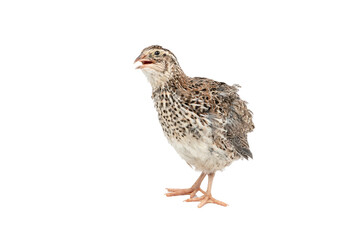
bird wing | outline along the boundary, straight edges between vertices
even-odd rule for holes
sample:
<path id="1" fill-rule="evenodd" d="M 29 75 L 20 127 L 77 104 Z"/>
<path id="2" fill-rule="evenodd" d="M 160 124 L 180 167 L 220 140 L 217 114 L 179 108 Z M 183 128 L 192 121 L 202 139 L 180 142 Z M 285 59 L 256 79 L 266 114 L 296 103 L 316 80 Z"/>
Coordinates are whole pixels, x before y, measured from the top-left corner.
<path id="1" fill-rule="evenodd" d="M 228 113 L 226 117 L 226 122 L 224 127 L 226 131 L 226 137 L 233 145 L 238 153 L 247 159 L 249 157 L 253 157 L 251 152 L 249 148 L 247 137 L 247 133 L 252 131 L 254 129 L 254 125 L 252 119 L 252 112 L 248 109 L 245 101 L 241 100 L 236 92 L 233 98 L 232 97 L 232 102 L 228 110 Z"/>
<path id="2" fill-rule="evenodd" d="M 207 115 L 212 125 L 215 141 L 220 146 L 232 145 L 236 152 L 245 158 L 252 157 L 247 138 L 247 134 L 255 128 L 252 119 L 252 112 L 247 107 L 247 102 L 241 100 L 238 94 L 239 85 L 230 86 L 225 83 L 205 78 L 193 78 L 193 82 L 191 92 L 192 99 L 189 102 L 190 106 L 198 115 Z"/>
<path id="3" fill-rule="evenodd" d="M 172 88 L 176 94 L 187 108 L 201 117 L 206 117 L 209 121 L 211 126 L 215 144 L 224 150 L 231 148 L 235 150 L 238 154 L 247 159 L 252 156 L 247 139 L 247 133 L 252 131 L 255 128 L 252 120 L 252 113 L 247 107 L 247 102 L 241 100 L 237 92 L 238 92 L 239 85 L 230 86 L 225 83 L 216 81 L 206 78 L 194 77 L 196 78 L 190 78 L 185 82 L 174 82 Z"/>

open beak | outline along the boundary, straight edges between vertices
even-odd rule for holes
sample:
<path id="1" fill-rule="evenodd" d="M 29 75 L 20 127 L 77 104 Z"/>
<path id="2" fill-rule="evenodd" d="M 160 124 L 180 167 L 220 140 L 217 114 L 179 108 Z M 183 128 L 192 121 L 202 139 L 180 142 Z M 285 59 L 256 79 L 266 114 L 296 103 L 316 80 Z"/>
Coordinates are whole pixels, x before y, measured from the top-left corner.
<path id="1" fill-rule="evenodd" d="M 147 67 L 147 66 L 155 63 L 155 61 L 150 59 L 147 59 L 145 55 L 140 55 L 135 59 L 134 64 L 137 62 L 141 62 L 143 64 L 138 66 L 137 65 L 136 69 L 141 69 Z"/>

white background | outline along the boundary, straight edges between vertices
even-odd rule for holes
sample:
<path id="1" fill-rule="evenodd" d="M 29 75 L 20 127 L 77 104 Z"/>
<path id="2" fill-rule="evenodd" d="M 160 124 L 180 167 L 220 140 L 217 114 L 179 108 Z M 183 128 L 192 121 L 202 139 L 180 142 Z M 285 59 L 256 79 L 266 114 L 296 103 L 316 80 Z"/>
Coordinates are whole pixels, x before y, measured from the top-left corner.
<path id="1" fill-rule="evenodd" d="M 359 9 L 355 1 L 223 1 L 216 4 L 209 1 L 152 1 L 112 1 L 0 1 L 0 239 L 289 239 L 359 239 L 360 214 L 359 201 L 360 166 L 359 141 L 360 22 Z M 200 76 L 243 86 L 239 92 L 254 113 L 255 131 L 248 136 L 254 160 L 238 161 L 216 175 L 213 187 L 214 197 L 230 204 L 227 208 L 209 204 L 200 209 L 196 207 L 198 203 L 184 203 L 185 196 L 170 198 L 164 196 L 166 187 L 190 187 L 198 176 L 174 151 L 163 136 L 151 98 L 151 88 L 144 75 L 132 64 L 142 49 L 153 44 L 160 44 L 175 53 L 184 71 L 190 76 Z"/>

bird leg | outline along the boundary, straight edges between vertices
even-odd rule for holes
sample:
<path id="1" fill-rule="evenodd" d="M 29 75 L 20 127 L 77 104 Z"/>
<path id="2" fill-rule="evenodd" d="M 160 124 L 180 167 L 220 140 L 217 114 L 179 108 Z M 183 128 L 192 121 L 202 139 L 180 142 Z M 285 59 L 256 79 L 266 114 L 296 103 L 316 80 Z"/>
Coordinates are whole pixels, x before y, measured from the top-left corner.
<path id="1" fill-rule="evenodd" d="M 212 174 L 208 174 L 208 185 L 207 190 L 202 197 L 190 198 L 184 201 L 189 202 L 194 202 L 198 201 L 200 202 L 198 206 L 200 208 L 206 204 L 209 203 L 214 203 L 223 206 L 227 206 L 227 204 L 212 197 L 211 192 L 212 184 L 214 177 L 215 173 L 210 173 Z"/>
<path id="2" fill-rule="evenodd" d="M 201 173 L 201 174 L 194 184 L 190 188 L 184 189 L 167 188 L 168 192 L 168 193 L 164 194 L 168 197 L 172 196 L 185 195 L 190 195 L 190 198 L 193 198 L 196 194 L 199 190 L 200 191 L 204 194 L 206 193 L 200 188 L 202 182 L 206 175 L 205 173 Z"/>

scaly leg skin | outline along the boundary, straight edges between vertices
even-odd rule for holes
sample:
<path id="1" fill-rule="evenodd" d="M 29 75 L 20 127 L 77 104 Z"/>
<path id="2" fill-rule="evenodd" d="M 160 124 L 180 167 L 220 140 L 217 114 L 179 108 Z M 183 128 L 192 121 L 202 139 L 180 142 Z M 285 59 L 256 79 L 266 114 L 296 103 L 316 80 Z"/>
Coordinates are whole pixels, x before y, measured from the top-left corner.
<path id="1" fill-rule="evenodd" d="M 201 173 L 201 174 L 197 180 L 193 185 L 191 188 L 184 189 L 180 189 L 168 188 L 167 187 L 168 193 L 165 194 L 167 197 L 183 195 L 190 195 L 190 198 L 193 198 L 199 190 L 200 191 L 204 194 L 206 193 L 200 188 L 200 186 L 201 184 L 206 175 L 205 173 Z"/>
<path id="2" fill-rule="evenodd" d="M 208 175 L 208 186 L 207 190 L 202 197 L 190 198 L 184 201 L 189 202 L 194 202 L 198 201 L 201 203 L 197 206 L 200 208 L 204 206 L 205 204 L 210 203 L 214 203 L 223 206 L 228 206 L 227 204 L 212 197 L 211 192 L 212 183 L 214 178 L 215 173 L 212 173 Z"/>

